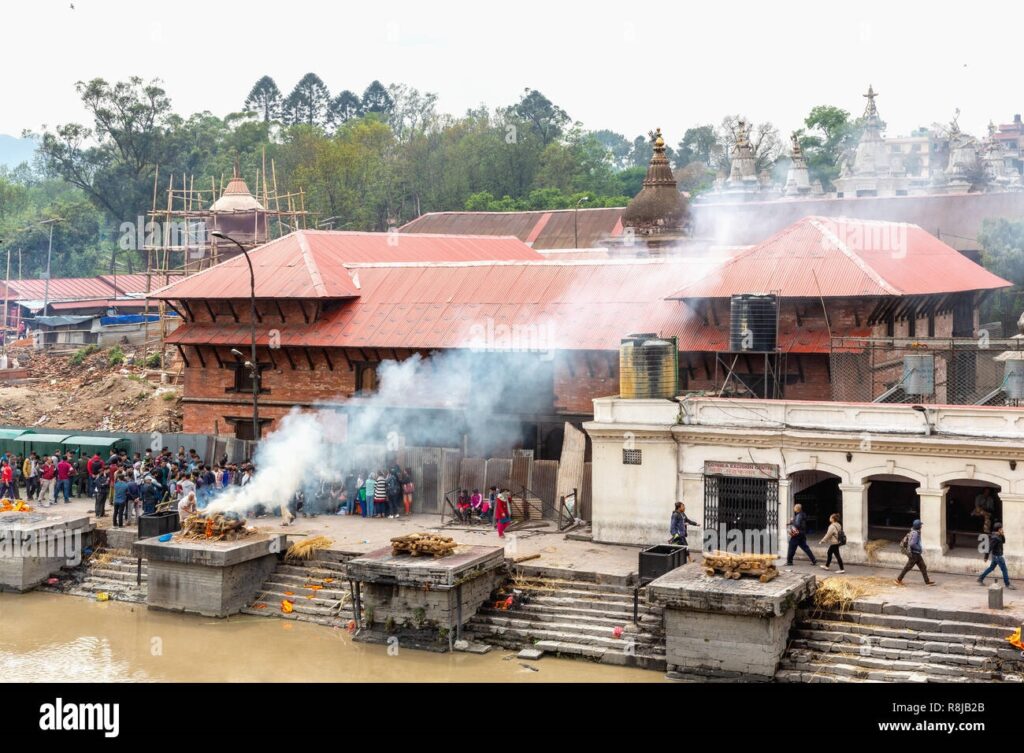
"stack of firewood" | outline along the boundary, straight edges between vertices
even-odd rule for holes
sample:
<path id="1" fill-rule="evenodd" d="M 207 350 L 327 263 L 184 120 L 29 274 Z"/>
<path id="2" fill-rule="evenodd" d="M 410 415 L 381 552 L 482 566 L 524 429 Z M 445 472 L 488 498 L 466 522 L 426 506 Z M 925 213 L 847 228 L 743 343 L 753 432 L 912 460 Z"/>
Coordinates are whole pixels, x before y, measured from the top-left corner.
<path id="1" fill-rule="evenodd" d="M 756 576 L 762 582 L 767 582 L 777 577 L 778 571 L 775 562 L 777 555 L 767 554 L 734 554 L 718 551 L 703 554 L 703 566 L 706 575 L 713 576 L 719 571 L 727 578 L 738 579 L 743 575 Z"/>
<path id="2" fill-rule="evenodd" d="M 246 520 L 238 516 L 215 513 L 211 515 L 198 513 L 188 517 L 182 522 L 178 538 L 185 539 L 226 540 L 235 540 L 251 533 L 245 527 Z"/>
<path id="3" fill-rule="evenodd" d="M 390 539 L 394 555 L 405 553 L 415 556 L 422 554 L 430 554 L 436 557 L 446 556 L 454 552 L 457 546 L 453 539 L 435 534 L 422 534 L 414 533 Z"/>

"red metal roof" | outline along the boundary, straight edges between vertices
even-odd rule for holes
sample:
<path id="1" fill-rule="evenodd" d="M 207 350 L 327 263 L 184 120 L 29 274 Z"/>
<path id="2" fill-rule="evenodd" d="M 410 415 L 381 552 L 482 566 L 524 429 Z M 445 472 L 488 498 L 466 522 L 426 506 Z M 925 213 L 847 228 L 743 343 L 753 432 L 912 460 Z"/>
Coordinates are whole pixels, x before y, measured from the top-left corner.
<path id="1" fill-rule="evenodd" d="M 50 308 L 56 311 L 63 311 L 79 309 L 108 308 L 127 308 L 140 309 L 145 307 L 147 302 L 145 298 L 120 298 L 118 299 L 97 299 L 78 301 L 63 301 L 50 304 Z M 155 310 L 158 304 L 150 303 L 151 308 Z"/>
<path id="2" fill-rule="evenodd" d="M 1011 283 L 989 272 L 917 225 L 879 221 L 812 216 L 803 218 L 764 241 L 736 255 L 702 279 L 676 290 L 671 298 L 724 298 L 735 294 L 757 292 L 777 292 L 784 297 L 840 297 L 925 295 L 1011 287 Z"/>
<path id="3" fill-rule="evenodd" d="M 50 278 L 48 288 L 44 279 L 11 280 L 8 285 L 9 297 L 14 300 L 42 300 L 48 295 L 49 301 L 95 299 L 109 297 L 115 292 L 112 286 L 99 277 L 87 278 Z"/>
<path id="4" fill-rule="evenodd" d="M 622 235 L 621 217 L 625 207 L 615 207 L 572 210 L 557 210 L 506 212 L 439 212 L 425 214 L 400 228 L 401 233 L 417 233 L 498 236 L 513 235 L 536 249 L 550 249 L 587 248 L 599 245 L 604 238 Z"/>
<path id="5" fill-rule="evenodd" d="M 544 258 L 515 238 L 320 231 L 303 230 L 295 232 L 257 248 L 249 254 L 256 275 L 256 293 L 258 298 L 349 298 L 361 295 L 359 277 L 346 266 L 359 263 L 414 262 L 450 262 L 488 260 L 538 260 Z M 152 299 L 250 298 L 250 283 L 246 259 L 241 255 L 151 294 Z"/>

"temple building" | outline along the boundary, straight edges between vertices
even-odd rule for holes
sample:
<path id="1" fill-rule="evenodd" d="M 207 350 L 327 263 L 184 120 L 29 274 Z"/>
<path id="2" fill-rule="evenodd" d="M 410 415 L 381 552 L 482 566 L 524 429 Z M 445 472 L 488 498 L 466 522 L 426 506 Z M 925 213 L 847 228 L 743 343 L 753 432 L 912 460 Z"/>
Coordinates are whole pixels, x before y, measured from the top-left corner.
<path id="1" fill-rule="evenodd" d="M 785 197 L 794 197 L 812 195 L 819 195 L 823 193 L 820 181 L 811 181 L 807 164 L 798 140 L 798 135 L 795 131 L 791 136 L 791 165 L 788 171 L 784 192 Z"/>
<path id="2" fill-rule="evenodd" d="M 906 196 L 911 192 L 913 180 L 907 173 L 901 155 L 891 153 L 882 134 L 884 126 L 879 115 L 875 99 L 878 95 L 869 84 L 868 92 L 864 95 L 868 101 L 863 115 L 864 125 L 860 139 L 852 155 L 846 155 L 843 160 L 840 177 L 834 181 L 838 197 Z"/>
<path id="3" fill-rule="evenodd" d="M 683 235 L 688 215 L 688 201 L 678 190 L 677 183 L 667 156 L 665 143 L 660 127 L 650 133 L 653 152 L 641 190 L 629 203 L 622 214 L 625 242 L 637 237 L 655 243 L 676 239 Z"/>

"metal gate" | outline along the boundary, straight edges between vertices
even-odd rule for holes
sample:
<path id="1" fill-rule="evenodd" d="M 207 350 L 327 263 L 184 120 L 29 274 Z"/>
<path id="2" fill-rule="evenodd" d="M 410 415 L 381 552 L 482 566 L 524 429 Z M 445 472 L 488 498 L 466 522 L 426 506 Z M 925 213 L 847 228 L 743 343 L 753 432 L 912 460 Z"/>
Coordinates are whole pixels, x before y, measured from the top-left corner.
<path id="1" fill-rule="evenodd" d="M 716 475 L 705 475 L 704 480 L 705 497 L 704 504 L 704 529 L 713 533 L 709 544 L 718 543 L 710 548 L 726 549 L 726 544 L 732 539 L 721 540 L 723 536 L 734 530 L 741 532 L 742 551 L 757 549 L 761 553 L 775 553 L 778 545 L 779 515 L 779 488 L 777 479 L 737 477 Z"/>

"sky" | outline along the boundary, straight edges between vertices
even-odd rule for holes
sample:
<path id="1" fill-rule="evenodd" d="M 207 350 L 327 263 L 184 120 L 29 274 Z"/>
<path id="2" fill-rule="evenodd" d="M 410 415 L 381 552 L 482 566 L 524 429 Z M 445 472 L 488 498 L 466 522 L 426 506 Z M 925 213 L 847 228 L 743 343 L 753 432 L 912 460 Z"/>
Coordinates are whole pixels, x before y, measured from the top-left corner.
<path id="1" fill-rule="evenodd" d="M 179 114 L 207 110 L 219 116 L 239 110 L 254 81 L 268 73 L 286 94 L 307 71 L 318 72 L 333 93 L 347 88 L 360 93 L 370 81 L 399 82 L 439 94 L 439 109 L 457 115 L 484 102 L 491 107 L 513 103 L 527 86 L 541 91 L 589 129 L 612 129 L 630 138 L 660 126 L 673 144 L 687 128 L 739 113 L 756 122 L 771 121 L 785 134 L 798 127 L 813 105 L 833 104 L 860 115 L 869 83 L 879 94 L 877 105 L 891 137 L 950 118 L 959 107 L 961 128 L 982 136 L 989 121 L 1008 122 L 1024 105 L 1016 96 L 1014 27 L 1019 18 L 1015 3 L 997 1 L 950 11 L 943 4 L 868 0 L 848 3 L 746 1 L 638 3 L 564 0 L 367 2 L 178 0 L 18 0 L 2 6 L 4 34 L 0 134 L 20 135 L 22 131 L 86 120 L 73 86 L 79 80 L 101 77 L 113 82 L 134 75 L 161 79 Z"/>

